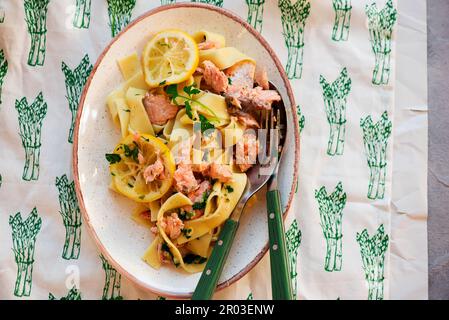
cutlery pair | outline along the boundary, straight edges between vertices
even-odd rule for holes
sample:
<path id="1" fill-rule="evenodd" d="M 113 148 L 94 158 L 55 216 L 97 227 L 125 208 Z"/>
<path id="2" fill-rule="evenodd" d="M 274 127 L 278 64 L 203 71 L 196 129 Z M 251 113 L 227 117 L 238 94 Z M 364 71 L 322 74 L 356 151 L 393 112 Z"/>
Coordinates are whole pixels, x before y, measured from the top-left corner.
<path id="1" fill-rule="evenodd" d="M 239 224 L 239 220 L 248 200 L 267 183 L 267 192 L 266 196 L 267 202 L 268 227 L 269 235 L 272 296 L 273 300 L 292 300 L 293 298 L 288 262 L 284 228 L 280 198 L 277 183 L 278 165 L 282 156 L 287 129 L 287 121 L 285 107 L 281 101 L 272 105 L 272 109 L 261 112 L 260 128 L 267 130 L 266 149 L 270 152 L 267 165 L 259 164 L 253 167 L 247 172 L 248 176 L 247 183 L 243 194 L 230 217 L 225 223 L 222 229 L 195 290 L 192 296 L 192 300 L 206 300 L 211 299 L 216 287 L 237 231 Z M 262 175 L 260 170 L 268 170 Z M 274 84 L 269 84 L 275 89 Z"/>

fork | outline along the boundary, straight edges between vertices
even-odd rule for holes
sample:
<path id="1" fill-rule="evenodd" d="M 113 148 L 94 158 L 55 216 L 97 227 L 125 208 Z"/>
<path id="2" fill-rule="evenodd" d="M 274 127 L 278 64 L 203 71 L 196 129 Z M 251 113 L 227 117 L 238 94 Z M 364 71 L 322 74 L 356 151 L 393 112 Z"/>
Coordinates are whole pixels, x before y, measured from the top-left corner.
<path id="1" fill-rule="evenodd" d="M 192 300 L 206 300 L 211 299 L 216 287 L 237 231 L 239 225 L 239 221 L 248 200 L 268 182 L 270 183 L 267 193 L 267 206 L 270 246 L 271 276 L 272 274 L 272 291 L 273 299 L 283 299 L 288 300 L 292 299 L 291 283 L 288 268 L 283 222 L 280 204 L 279 192 L 277 189 L 277 173 L 278 161 L 282 153 L 286 128 L 285 123 L 283 128 L 280 121 L 286 119 L 285 112 L 285 108 L 281 100 L 277 105 L 277 113 L 276 117 L 271 117 L 271 111 L 260 112 L 261 128 L 267 130 L 267 150 L 271 150 L 268 159 L 268 166 L 271 166 L 273 158 L 276 162 L 273 168 L 258 164 L 247 171 L 248 179 L 243 193 L 233 212 L 222 228 L 219 238 L 214 247 L 194 292 L 192 296 Z M 261 175 L 259 169 L 267 169 L 269 174 Z M 275 141 L 276 150 L 271 148 L 271 140 Z M 272 138 L 270 129 L 275 129 L 274 139 Z M 284 130 L 283 134 L 279 133 L 282 128 Z M 283 117 L 281 117 L 281 111 L 282 109 Z"/>

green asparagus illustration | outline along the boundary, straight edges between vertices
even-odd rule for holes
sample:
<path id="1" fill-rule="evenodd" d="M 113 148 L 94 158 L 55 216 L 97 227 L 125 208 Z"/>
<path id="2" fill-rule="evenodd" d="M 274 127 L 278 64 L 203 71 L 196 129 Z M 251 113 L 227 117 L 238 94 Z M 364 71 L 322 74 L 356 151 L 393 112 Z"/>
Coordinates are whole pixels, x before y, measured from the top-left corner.
<path id="1" fill-rule="evenodd" d="M 176 3 L 176 0 L 161 0 L 161 5 L 166 5 Z"/>
<path id="2" fill-rule="evenodd" d="M 374 235 L 370 238 L 368 232 L 365 228 L 361 233 L 357 233 L 356 239 L 359 244 L 365 277 L 368 285 L 368 300 L 383 300 L 384 296 L 384 287 L 383 283 L 384 277 L 385 255 L 389 242 L 389 236 L 385 233 L 383 225 L 380 225 Z"/>
<path id="3" fill-rule="evenodd" d="M 301 111 L 301 108 L 298 104 L 297 107 L 297 114 L 299 127 L 300 133 L 301 133 L 304 128 L 305 122 L 305 118 Z"/>
<path id="4" fill-rule="evenodd" d="M 370 170 L 370 177 L 367 197 L 370 199 L 383 199 L 385 192 L 385 184 L 387 160 L 386 157 L 387 147 L 387 143 L 392 131 L 392 124 L 388 117 L 386 110 L 382 115 L 380 120 L 375 124 L 370 116 L 361 119 L 360 125 L 363 131 L 363 137 L 365 152 L 367 159 L 368 166 Z"/>
<path id="5" fill-rule="evenodd" d="M 257 31 L 262 32 L 263 17 L 264 7 L 265 0 L 246 0 L 246 2 L 248 6 L 248 11 L 247 22 L 254 27 Z"/>
<path id="6" fill-rule="evenodd" d="M 81 296 L 81 292 L 75 287 L 71 288 L 68 293 L 65 297 L 61 297 L 59 300 L 82 300 Z M 49 293 L 49 300 L 58 300 L 52 293 Z"/>
<path id="7" fill-rule="evenodd" d="M 303 61 L 304 37 L 305 24 L 310 12 L 310 2 L 307 0 L 297 0 L 293 5 L 291 0 L 279 0 L 278 3 L 281 13 L 284 40 L 288 51 L 288 55 L 286 69 L 287 74 L 290 79 L 298 79 L 302 77 Z"/>
<path id="8" fill-rule="evenodd" d="M 197 2 L 209 4 L 214 5 L 219 7 L 223 7 L 223 0 L 193 0 L 190 2 Z"/>
<path id="9" fill-rule="evenodd" d="M 109 25 L 111 29 L 111 34 L 113 38 L 123 29 L 128 25 L 131 19 L 132 11 L 134 8 L 137 0 L 107 0 L 108 8 L 109 21 Z"/>
<path id="10" fill-rule="evenodd" d="M 40 92 L 34 102 L 29 105 L 25 97 L 20 100 L 16 100 L 15 107 L 18 113 L 18 118 L 20 131 L 20 135 L 25 152 L 25 163 L 22 178 L 27 181 L 34 180 L 38 180 L 40 167 L 39 163 L 41 142 L 41 133 L 43 120 L 47 112 L 47 104 L 43 98 L 42 92 Z"/>
<path id="11" fill-rule="evenodd" d="M 330 130 L 328 143 L 327 154 L 332 156 L 337 155 L 342 155 L 344 150 L 344 145 L 346 125 L 346 112 L 347 98 L 351 89 L 351 80 L 348 75 L 347 69 L 344 68 L 337 79 L 332 84 L 328 83 L 322 75 L 320 77 L 320 83 L 322 88 L 323 96 L 327 118 L 330 126 Z"/>
<path id="12" fill-rule="evenodd" d="M 365 10 L 368 18 L 368 23 L 370 38 L 372 49 L 375 55 L 375 65 L 373 73 L 372 83 L 378 85 L 388 84 L 390 75 L 391 57 L 391 41 L 394 27 L 397 17 L 397 10 L 394 8 L 392 0 L 388 0 L 384 8 L 379 11 L 375 2 L 370 5 L 367 5 Z"/>
<path id="13" fill-rule="evenodd" d="M 103 269 L 105 272 L 105 281 L 102 298 L 104 300 L 121 300 L 124 298 L 120 294 L 121 280 L 121 276 L 109 263 L 103 255 L 100 256 L 102 263 Z"/>
<path id="14" fill-rule="evenodd" d="M 90 23 L 91 9 L 91 0 L 76 0 L 76 7 L 75 14 L 73 20 L 73 26 L 77 28 L 89 28 Z"/>
<path id="15" fill-rule="evenodd" d="M 5 77 L 8 69 L 8 61 L 7 61 L 3 50 L 0 50 L 0 106 L 2 103 L 2 88 L 4 80 Z"/>
<path id="16" fill-rule="evenodd" d="M 37 212 L 36 208 L 34 208 L 29 216 L 23 221 L 20 211 L 13 216 L 9 216 L 9 224 L 12 229 L 13 250 L 17 267 L 17 276 L 14 291 L 14 295 L 18 297 L 26 296 L 30 296 L 32 285 L 32 277 L 34 258 L 36 239 L 37 235 L 41 229 L 42 221 Z"/>
<path id="17" fill-rule="evenodd" d="M 315 190 L 315 197 L 318 203 L 319 208 L 321 225 L 326 242 L 325 270 L 329 272 L 336 271 L 340 271 L 342 267 L 342 217 L 343 209 L 346 203 L 346 194 L 343 190 L 342 183 L 339 181 L 333 193 L 328 195 L 324 186 L 317 190 Z"/>
<path id="18" fill-rule="evenodd" d="M 46 35 L 47 29 L 46 25 L 47 15 L 49 0 L 24 0 L 25 18 L 26 24 L 27 22 L 28 31 L 31 37 L 31 47 L 29 52 L 28 61 L 29 66 L 43 66 L 45 58 L 46 42 Z"/>
<path id="19" fill-rule="evenodd" d="M 72 117 L 71 124 L 68 137 L 68 142 L 73 143 L 73 139 L 74 127 L 79 102 L 83 89 L 89 75 L 92 70 L 92 65 L 90 62 L 87 53 L 83 58 L 78 66 L 72 71 L 63 61 L 62 64 L 62 70 L 64 74 L 65 78 L 65 82 L 66 88 L 67 98 Z"/>
<path id="20" fill-rule="evenodd" d="M 299 229 L 297 220 L 295 219 L 289 228 L 286 233 L 286 239 L 288 254 L 289 255 L 290 273 L 292 281 L 293 295 L 295 301 L 297 297 L 297 260 L 298 252 L 301 241 L 301 232 Z"/>
<path id="21" fill-rule="evenodd" d="M 253 294 L 251 291 L 246 299 L 247 300 L 254 300 Z"/>
<path id="22" fill-rule="evenodd" d="M 336 41 L 347 41 L 349 37 L 350 24 L 351 14 L 352 9 L 351 0 L 333 0 L 333 6 L 335 13 L 335 18 L 333 30 L 332 35 L 332 39 Z"/>
<path id="23" fill-rule="evenodd" d="M 59 194 L 60 212 L 65 227 L 66 233 L 62 256 L 65 260 L 74 259 L 78 259 L 80 253 L 81 237 L 81 215 L 76 196 L 74 182 L 69 182 L 67 177 L 65 174 L 60 177 L 56 177 L 56 186 L 58 189 Z"/>

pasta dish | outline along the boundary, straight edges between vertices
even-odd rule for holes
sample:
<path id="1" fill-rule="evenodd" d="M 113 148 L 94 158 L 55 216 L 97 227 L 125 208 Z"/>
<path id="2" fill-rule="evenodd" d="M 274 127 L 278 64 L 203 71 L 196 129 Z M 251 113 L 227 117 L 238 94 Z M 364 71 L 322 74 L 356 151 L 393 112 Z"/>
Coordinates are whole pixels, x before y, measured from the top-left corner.
<path id="1" fill-rule="evenodd" d="M 220 227 L 228 219 L 243 193 L 247 182 L 247 171 L 256 164 L 261 143 L 257 133 L 261 111 L 271 108 L 272 103 L 281 99 L 277 92 L 270 89 L 266 71 L 255 60 L 241 52 L 237 48 L 226 45 L 226 39 L 221 35 L 203 30 L 190 35 L 180 30 L 164 30 L 152 36 L 140 54 L 134 53 L 118 60 L 118 65 L 124 79 L 123 83 L 108 95 L 106 103 L 113 121 L 120 130 L 122 137 L 111 153 L 106 154 L 111 176 L 111 189 L 135 202 L 137 206 L 132 216 L 135 221 L 148 227 L 154 235 L 154 240 L 143 254 L 143 260 L 155 269 L 164 265 L 174 265 L 190 273 L 201 272 L 220 233 Z"/>

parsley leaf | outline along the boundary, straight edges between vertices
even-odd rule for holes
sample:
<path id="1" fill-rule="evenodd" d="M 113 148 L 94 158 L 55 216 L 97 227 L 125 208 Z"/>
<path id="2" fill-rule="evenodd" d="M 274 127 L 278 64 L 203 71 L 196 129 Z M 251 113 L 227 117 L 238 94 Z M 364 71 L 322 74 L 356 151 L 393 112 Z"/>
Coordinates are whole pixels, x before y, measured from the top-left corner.
<path id="1" fill-rule="evenodd" d="M 216 127 L 212 124 L 211 124 L 207 118 L 201 114 L 199 114 L 199 118 L 201 123 L 201 132 L 203 133 L 208 130 L 210 129 L 214 129 Z"/>
<path id="2" fill-rule="evenodd" d="M 194 120 L 193 118 L 192 109 L 191 105 L 189 101 L 185 101 L 185 107 L 187 116 L 191 119 Z"/>
<path id="3" fill-rule="evenodd" d="M 166 84 L 166 80 L 165 80 L 161 82 L 160 81 L 159 86 L 162 86 Z"/>
<path id="4" fill-rule="evenodd" d="M 230 185 L 226 185 L 225 188 L 226 189 L 228 193 L 232 193 L 234 190 Z"/>
<path id="5" fill-rule="evenodd" d="M 207 261 L 207 258 L 202 257 L 198 255 L 192 254 L 187 254 L 183 259 L 185 264 L 201 264 Z"/>
<path id="6" fill-rule="evenodd" d="M 195 202 L 192 207 L 195 210 L 200 210 L 205 208 L 206 206 L 207 201 L 209 194 L 209 192 L 204 192 L 202 198 L 203 199 L 199 202 Z"/>
<path id="7" fill-rule="evenodd" d="M 228 85 L 232 85 L 232 79 L 228 77 Z"/>
<path id="8" fill-rule="evenodd" d="M 139 150 L 136 144 L 135 148 L 131 149 L 128 145 L 125 144 L 123 145 L 125 153 L 124 151 L 124 153 L 126 157 L 131 158 L 135 161 L 138 162 L 138 158 Z"/>
<path id="9" fill-rule="evenodd" d="M 185 239 L 189 239 L 191 238 L 190 234 L 192 230 L 191 228 L 186 229 L 184 228 L 181 230 L 182 234 L 187 238 Z"/>
<path id="10" fill-rule="evenodd" d="M 117 163 L 121 161 L 121 156 L 117 154 L 111 153 L 113 154 L 105 154 L 106 159 L 111 165 L 115 163 Z"/>
<path id="11" fill-rule="evenodd" d="M 201 91 L 193 86 L 195 85 L 191 85 L 189 86 L 185 86 L 183 89 L 184 92 L 186 93 L 190 96 L 197 94 L 201 93 L 199 92 Z"/>

